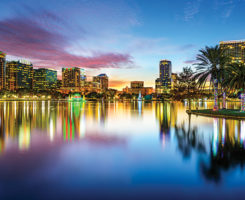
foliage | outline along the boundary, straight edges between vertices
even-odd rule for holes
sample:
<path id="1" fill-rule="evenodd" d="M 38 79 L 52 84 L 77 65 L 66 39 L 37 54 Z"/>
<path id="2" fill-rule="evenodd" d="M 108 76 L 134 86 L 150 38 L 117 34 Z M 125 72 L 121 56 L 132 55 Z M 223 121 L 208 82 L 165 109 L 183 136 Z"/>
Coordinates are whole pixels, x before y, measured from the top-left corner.
<path id="1" fill-rule="evenodd" d="M 245 64 L 235 63 L 231 63 L 233 64 L 229 64 L 226 70 L 226 78 L 223 83 L 231 89 L 240 90 L 244 92 L 245 88 Z"/>
<path id="2" fill-rule="evenodd" d="M 212 84 L 216 80 L 222 85 L 225 78 L 225 74 L 226 67 L 230 60 L 224 53 L 224 50 L 222 49 L 217 45 L 213 47 L 210 47 L 207 46 L 203 49 L 199 50 L 199 53 L 196 58 L 197 62 L 196 65 L 197 65 L 196 69 L 197 71 L 195 75 L 195 79 L 197 79 L 197 82 L 201 88 L 204 88 L 208 79 Z"/>
<path id="3" fill-rule="evenodd" d="M 184 67 L 182 72 L 178 75 L 177 76 L 177 83 L 174 88 L 173 94 L 173 98 L 176 99 L 180 99 L 189 98 L 193 97 L 197 95 L 197 91 L 196 84 L 195 80 L 193 79 L 194 73 L 191 67 Z"/>

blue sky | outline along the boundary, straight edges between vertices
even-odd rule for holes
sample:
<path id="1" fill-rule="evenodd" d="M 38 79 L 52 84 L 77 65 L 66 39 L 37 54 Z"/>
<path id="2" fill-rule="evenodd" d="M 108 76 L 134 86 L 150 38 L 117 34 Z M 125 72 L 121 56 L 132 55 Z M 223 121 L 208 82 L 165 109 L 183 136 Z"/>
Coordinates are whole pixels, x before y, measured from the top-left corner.
<path id="1" fill-rule="evenodd" d="M 245 0 L 150 0 L 54 0 L 43 0 L 39 2 L 35 0 L 1 0 L 0 25 L 0 49 L 8 54 L 8 59 L 24 58 L 32 61 L 35 67 L 52 67 L 59 70 L 63 67 L 76 66 L 85 68 L 89 77 L 104 72 L 109 75 L 112 87 L 121 88 L 128 84 L 130 80 L 144 80 L 146 86 L 154 86 L 154 81 L 158 76 L 158 67 L 160 59 L 168 59 L 172 61 L 174 72 L 179 72 L 185 66 L 191 65 L 199 49 L 207 45 L 215 45 L 224 40 L 236 40 L 245 39 L 244 13 L 245 5 Z"/>

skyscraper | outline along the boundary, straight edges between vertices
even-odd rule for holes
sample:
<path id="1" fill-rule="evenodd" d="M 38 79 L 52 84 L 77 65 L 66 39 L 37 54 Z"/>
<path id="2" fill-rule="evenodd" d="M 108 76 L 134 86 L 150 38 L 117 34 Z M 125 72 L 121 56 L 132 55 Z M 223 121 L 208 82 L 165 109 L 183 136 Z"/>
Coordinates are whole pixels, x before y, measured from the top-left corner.
<path id="1" fill-rule="evenodd" d="M 10 90 L 25 89 L 30 89 L 32 88 L 33 80 L 33 67 L 31 63 L 26 61 L 10 61 L 12 62 L 7 62 L 6 67 L 6 89 Z"/>
<path id="2" fill-rule="evenodd" d="M 85 87 L 86 83 L 86 77 L 85 70 L 84 69 L 80 69 L 80 81 L 81 87 Z"/>
<path id="3" fill-rule="evenodd" d="M 160 75 L 158 79 L 156 79 L 155 83 L 156 93 L 162 93 L 168 91 L 171 87 L 171 82 L 172 66 L 171 61 L 165 60 L 161 60 L 159 65 L 159 69 Z"/>
<path id="4" fill-rule="evenodd" d="M 6 58 L 5 60 L 6 56 L 3 52 L 0 51 L 0 90 L 4 89 L 5 87 L 5 78 L 6 68 L 5 64 Z"/>
<path id="5" fill-rule="evenodd" d="M 33 82 L 33 89 L 38 90 L 43 90 L 54 89 L 56 88 L 57 80 L 57 71 L 55 70 L 43 68 L 38 68 L 40 69 L 34 69 Z"/>
<path id="6" fill-rule="evenodd" d="M 80 68 L 75 67 L 73 68 L 62 68 L 62 85 L 63 89 L 68 90 L 78 90 L 80 89 L 81 73 Z"/>
<path id="7" fill-rule="evenodd" d="M 100 88 L 103 92 L 104 91 L 108 89 L 109 82 L 109 79 L 107 75 L 105 74 L 101 74 L 97 76 L 94 76 L 93 78 L 93 82 L 96 82 L 100 84 Z"/>
<path id="8" fill-rule="evenodd" d="M 231 61 L 232 62 L 245 63 L 245 41 L 243 40 L 238 40 L 236 41 L 224 41 L 220 42 L 220 45 L 221 49 L 224 49 L 225 54 L 230 57 Z"/>

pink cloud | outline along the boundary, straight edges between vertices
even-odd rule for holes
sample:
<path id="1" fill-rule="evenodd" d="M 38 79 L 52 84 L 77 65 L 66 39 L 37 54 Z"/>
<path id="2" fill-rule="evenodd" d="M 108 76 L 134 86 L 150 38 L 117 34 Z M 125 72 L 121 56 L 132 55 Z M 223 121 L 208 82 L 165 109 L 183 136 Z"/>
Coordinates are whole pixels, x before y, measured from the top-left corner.
<path id="1" fill-rule="evenodd" d="M 22 18 L 16 17 L 11 19 L 7 19 L 0 21 L 0 49 L 9 55 L 20 57 L 24 57 L 30 59 L 35 64 L 33 65 L 41 66 L 58 67 L 73 66 L 89 68 L 119 68 L 124 65 L 126 68 L 128 64 L 132 64 L 131 56 L 127 54 L 113 53 L 95 53 L 91 56 L 84 56 L 74 55 L 64 50 L 70 46 L 70 41 L 76 39 L 74 38 L 71 39 L 65 36 L 60 33 L 60 24 L 61 19 L 57 18 L 52 14 L 46 12 L 42 15 L 49 18 L 50 24 L 43 23 L 42 19 L 39 20 L 27 18 Z M 56 25 L 57 19 L 59 23 Z"/>
<path id="2" fill-rule="evenodd" d="M 194 64 L 198 61 L 194 60 L 187 60 L 183 62 L 186 64 Z"/>

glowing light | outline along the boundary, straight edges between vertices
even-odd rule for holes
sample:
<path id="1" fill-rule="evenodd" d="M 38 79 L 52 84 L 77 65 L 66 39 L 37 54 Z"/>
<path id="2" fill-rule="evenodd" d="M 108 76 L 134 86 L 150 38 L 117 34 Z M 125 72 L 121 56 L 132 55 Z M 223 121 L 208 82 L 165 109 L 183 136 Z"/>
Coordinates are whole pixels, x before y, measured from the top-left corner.
<path id="1" fill-rule="evenodd" d="M 213 138 L 212 143 L 213 155 L 215 156 L 217 155 L 218 141 L 218 120 L 219 119 L 215 118 L 213 120 Z"/>
<path id="2" fill-rule="evenodd" d="M 25 125 L 23 125 L 20 127 L 19 136 L 19 149 L 21 150 L 25 150 L 29 149 L 31 137 L 30 131 L 30 127 Z"/>
<path id="3" fill-rule="evenodd" d="M 245 121 L 241 121 L 241 126 L 240 139 L 241 145 L 244 144 L 245 138 Z"/>
<path id="4" fill-rule="evenodd" d="M 80 138 L 80 139 L 85 137 L 85 133 L 86 129 L 85 124 L 86 126 L 85 121 L 85 117 L 84 116 L 80 116 L 80 136 L 79 134 Z"/>
<path id="5" fill-rule="evenodd" d="M 245 111 L 245 95 L 243 92 L 241 95 L 241 111 Z"/>
<path id="6" fill-rule="evenodd" d="M 226 131 L 225 133 L 226 125 L 226 121 L 227 120 L 223 119 L 222 133 L 222 144 L 224 145 L 225 141 L 225 137 Z"/>
<path id="7" fill-rule="evenodd" d="M 50 141 L 53 141 L 54 137 L 54 127 L 52 118 L 50 118 Z"/>
<path id="8" fill-rule="evenodd" d="M 140 101 L 138 101 L 138 106 L 139 116 L 141 116 L 142 112 L 142 102 Z"/>

